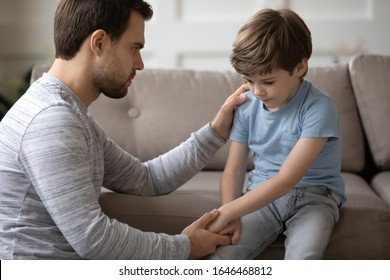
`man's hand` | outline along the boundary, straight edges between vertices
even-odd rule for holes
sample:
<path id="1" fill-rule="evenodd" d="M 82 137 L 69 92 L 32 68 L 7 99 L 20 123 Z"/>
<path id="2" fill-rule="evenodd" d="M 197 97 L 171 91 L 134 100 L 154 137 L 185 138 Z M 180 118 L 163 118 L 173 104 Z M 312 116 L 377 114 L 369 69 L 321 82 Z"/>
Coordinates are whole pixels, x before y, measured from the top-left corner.
<path id="1" fill-rule="evenodd" d="M 249 90 L 249 86 L 246 84 L 244 84 L 240 87 L 231 95 L 228 98 L 222 106 L 214 119 L 211 123 L 211 127 L 222 139 L 227 140 L 230 134 L 232 123 L 234 111 L 235 107 L 245 102 L 247 98 L 243 93 Z"/>
<path id="2" fill-rule="evenodd" d="M 205 214 L 200 218 L 184 229 L 181 233 L 188 236 L 191 242 L 191 253 L 189 257 L 191 259 L 199 259 L 215 252 L 218 245 L 229 245 L 230 241 L 229 237 L 213 233 L 206 229 L 209 223 L 216 219 L 219 214 L 219 210 L 215 209 L 214 210 Z"/>

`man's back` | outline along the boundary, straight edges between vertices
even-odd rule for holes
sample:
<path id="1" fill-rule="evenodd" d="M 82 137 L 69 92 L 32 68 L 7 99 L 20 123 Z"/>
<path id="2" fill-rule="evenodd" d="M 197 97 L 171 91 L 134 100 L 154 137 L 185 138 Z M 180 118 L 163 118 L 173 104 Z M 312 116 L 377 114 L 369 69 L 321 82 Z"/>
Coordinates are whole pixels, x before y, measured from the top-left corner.
<path id="1" fill-rule="evenodd" d="M 56 251 L 56 247 L 69 254 L 67 258 L 80 258 L 67 242 L 52 219 L 32 182 L 33 174 L 30 174 L 23 161 L 25 149 L 34 150 L 43 150 L 51 143 L 28 141 L 28 147 L 24 147 L 23 141 L 39 131 L 47 126 L 47 122 L 40 123 L 34 122 L 39 114 L 43 111 L 56 106 L 70 106 L 61 97 L 61 91 L 58 86 L 45 80 L 45 84 L 35 84 L 21 97 L 4 118 L 0 124 L 0 179 L 1 183 L 0 190 L 0 259 L 25 258 L 55 258 L 55 255 L 49 255 Z M 42 159 L 38 168 L 49 168 Z M 31 125 L 33 121 L 35 130 L 31 130 Z M 65 258 L 63 254 L 61 258 Z"/>

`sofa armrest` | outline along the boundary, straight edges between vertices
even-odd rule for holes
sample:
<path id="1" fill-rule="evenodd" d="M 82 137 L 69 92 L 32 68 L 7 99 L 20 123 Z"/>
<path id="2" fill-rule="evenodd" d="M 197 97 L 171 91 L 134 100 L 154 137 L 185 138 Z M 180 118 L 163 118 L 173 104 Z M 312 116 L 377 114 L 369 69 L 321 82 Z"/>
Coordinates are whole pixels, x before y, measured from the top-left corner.
<path id="1" fill-rule="evenodd" d="M 385 171 L 377 174 L 373 179 L 371 184 L 374 189 L 381 198 L 385 201 L 386 201 L 390 209 L 390 171 Z"/>

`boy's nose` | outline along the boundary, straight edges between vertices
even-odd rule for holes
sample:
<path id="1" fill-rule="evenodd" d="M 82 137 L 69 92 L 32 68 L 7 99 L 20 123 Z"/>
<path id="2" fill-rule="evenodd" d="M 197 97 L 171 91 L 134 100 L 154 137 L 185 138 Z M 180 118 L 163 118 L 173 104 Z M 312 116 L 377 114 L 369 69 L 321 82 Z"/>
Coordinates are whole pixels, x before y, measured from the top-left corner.
<path id="1" fill-rule="evenodd" d="M 260 98 L 261 97 L 265 95 L 265 91 L 260 87 L 255 87 L 254 94 L 255 96 Z"/>

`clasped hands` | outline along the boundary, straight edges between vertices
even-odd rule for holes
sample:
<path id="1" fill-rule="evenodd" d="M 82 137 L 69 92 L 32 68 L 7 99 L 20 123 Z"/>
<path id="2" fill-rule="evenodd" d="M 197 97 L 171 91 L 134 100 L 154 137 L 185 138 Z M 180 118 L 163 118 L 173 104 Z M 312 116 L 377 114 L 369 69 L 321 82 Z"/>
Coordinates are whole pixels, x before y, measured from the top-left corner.
<path id="1" fill-rule="evenodd" d="M 241 230 L 241 226 L 240 219 L 234 219 L 230 218 L 228 214 L 225 210 L 224 206 L 223 206 L 218 209 L 219 213 L 220 214 L 216 217 L 217 218 L 208 224 L 207 229 L 214 233 L 220 234 L 221 235 L 225 235 L 229 236 L 231 241 L 231 245 L 235 245 L 238 241 L 240 237 Z"/>
<path id="2" fill-rule="evenodd" d="M 211 254 L 216 251 L 217 246 L 232 245 L 236 244 L 238 242 L 240 235 L 240 223 L 239 219 L 234 220 L 230 220 L 221 209 L 215 209 L 205 214 L 182 231 L 182 234 L 186 235 L 191 240 L 191 251 L 189 259 L 199 259 Z"/>

